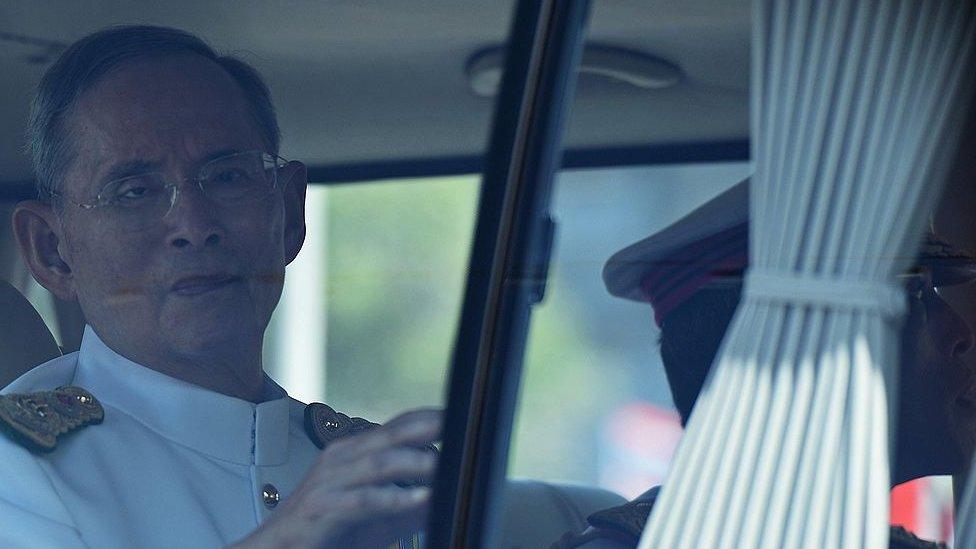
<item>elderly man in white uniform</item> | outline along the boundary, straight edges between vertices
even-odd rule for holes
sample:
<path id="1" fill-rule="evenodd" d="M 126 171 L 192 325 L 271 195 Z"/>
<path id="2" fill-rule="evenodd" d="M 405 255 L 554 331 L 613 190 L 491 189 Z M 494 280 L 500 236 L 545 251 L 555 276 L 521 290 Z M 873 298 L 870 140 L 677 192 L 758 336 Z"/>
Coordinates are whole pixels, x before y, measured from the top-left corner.
<path id="1" fill-rule="evenodd" d="M 380 427 L 320 405 L 306 406 L 292 399 L 264 373 L 261 358 L 264 331 L 281 293 L 286 264 L 296 257 L 304 239 L 305 167 L 278 157 L 279 132 L 269 94 L 259 75 L 242 61 L 219 55 L 191 34 L 159 27 L 119 27 L 96 33 L 72 45 L 42 79 L 32 108 L 29 131 L 40 199 L 19 204 L 12 221 L 22 254 L 37 281 L 61 299 L 78 300 L 88 321 L 80 351 L 36 367 L 4 389 L 0 402 L 0 486 L 0 546 L 9 547 L 380 547 L 413 545 L 424 520 L 430 490 L 417 481 L 431 476 L 437 458 L 427 444 L 439 436 L 440 414 L 432 410 L 409 412 Z"/>

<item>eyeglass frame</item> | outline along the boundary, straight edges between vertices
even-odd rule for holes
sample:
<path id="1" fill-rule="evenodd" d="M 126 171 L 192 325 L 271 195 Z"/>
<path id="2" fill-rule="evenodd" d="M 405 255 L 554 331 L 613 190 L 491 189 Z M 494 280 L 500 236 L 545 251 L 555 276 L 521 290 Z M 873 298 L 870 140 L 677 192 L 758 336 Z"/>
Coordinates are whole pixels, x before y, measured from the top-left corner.
<path id="1" fill-rule="evenodd" d="M 261 153 L 262 161 L 271 160 L 274 166 L 274 181 L 269 187 L 266 197 L 279 188 L 278 171 L 290 161 L 277 154 L 267 152 L 259 149 L 252 150 L 236 152 L 210 160 L 201 166 L 196 176 L 181 178 L 178 183 L 168 182 L 166 178 L 161 178 L 166 184 L 162 189 L 171 191 L 170 206 L 160 219 L 170 213 L 178 200 L 183 184 L 191 180 L 195 182 L 203 195 L 210 198 L 203 184 L 204 179 L 199 176 L 210 164 L 233 157 Z M 127 179 L 144 176 L 153 173 L 163 173 L 158 170 L 152 170 L 141 174 L 134 174 L 110 180 L 100 187 L 99 191 L 92 202 L 77 202 L 66 194 L 50 189 L 45 190 L 46 194 L 54 199 L 63 201 L 87 211 L 93 211 L 113 204 L 101 197 L 109 187 Z"/>

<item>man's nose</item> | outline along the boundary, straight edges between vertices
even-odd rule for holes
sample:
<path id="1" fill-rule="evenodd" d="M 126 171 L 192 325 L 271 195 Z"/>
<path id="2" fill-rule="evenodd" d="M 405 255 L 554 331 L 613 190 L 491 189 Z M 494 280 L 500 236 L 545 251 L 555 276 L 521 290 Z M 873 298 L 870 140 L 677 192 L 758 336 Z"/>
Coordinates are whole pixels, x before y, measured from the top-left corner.
<path id="1" fill-rule="evenodd" d="M 223 237 L 223 232 L 216 214 L 216 206 L 210 199 L 206 197 L 196 185 L 190 184 L 185 184 L 174 191 L 176 194 L 174 203 L 164 218 L 166 224 L 170 229 L 168 238 L 171 245 L 178 248 L 195 247 L 200 248 L 216 245 Z"/>
<path id="2" fill-rule="evenodd" d="M 941 350 L 951 357 L 956 358 L 963 356 L 971 350 L 974 345 L 974 334 L 968 323 L 946 302 L 939 297 L 929 314 L 936 318 L 938 322 L 930 323 L 930 329 L 934 328 L 936 332 L 933 336 L 940 344 Z"/>

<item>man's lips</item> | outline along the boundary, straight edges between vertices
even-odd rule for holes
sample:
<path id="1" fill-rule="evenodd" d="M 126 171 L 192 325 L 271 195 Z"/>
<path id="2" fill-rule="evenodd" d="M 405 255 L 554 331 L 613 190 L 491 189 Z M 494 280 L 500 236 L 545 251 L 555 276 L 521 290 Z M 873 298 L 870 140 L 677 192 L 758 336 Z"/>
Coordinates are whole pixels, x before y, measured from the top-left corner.
<path id="1" fill-rule="evenodd" d="M 196 295 L 213 291 L 218 290 L 241 281 L 240 277 L 227 274 L 217 274 L 213 275 L 205 275 L 193 276 L 182 278 L 176 281 L 171 288 L 171 291 L 179 295 Z"/>

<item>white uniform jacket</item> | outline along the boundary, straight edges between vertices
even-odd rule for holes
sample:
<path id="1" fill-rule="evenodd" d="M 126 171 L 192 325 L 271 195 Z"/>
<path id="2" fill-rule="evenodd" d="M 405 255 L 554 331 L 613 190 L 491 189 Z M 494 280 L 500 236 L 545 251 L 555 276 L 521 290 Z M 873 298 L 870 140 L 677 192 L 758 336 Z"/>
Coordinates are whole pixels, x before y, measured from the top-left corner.
<path id="1" fill-rule="evenodd" d="M 47 454 L 35 454 L 0 433 L 0 547 L 62 548 L 221 547 L 245 537 L 274 511 L 264 491 L 277 492 L 283 501 L 296 487 L 320 452 L 303 430 L 304 405 L 290 397 L 270 379 L 266 379 L 267 400 L 259 405 L 227 396 L 163 375 L 132 362 L 112 351 L 88 327 L 79 352 L 54 359 L 29 371 L 4 389 L 2 393 L 30 393 L 70 385 L 81 387 L 96 397 L 104 407 L 104 421 L 62 436 L 56 449 Z"/>

